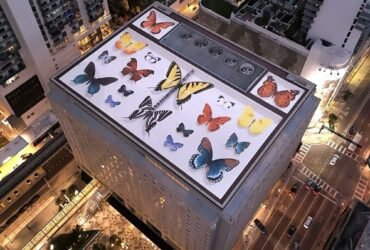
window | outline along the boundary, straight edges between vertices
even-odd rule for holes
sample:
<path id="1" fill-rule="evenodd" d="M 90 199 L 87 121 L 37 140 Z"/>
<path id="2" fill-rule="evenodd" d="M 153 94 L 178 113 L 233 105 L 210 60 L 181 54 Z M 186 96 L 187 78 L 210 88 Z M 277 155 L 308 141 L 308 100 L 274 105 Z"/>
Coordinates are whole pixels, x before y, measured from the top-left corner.
<path id="1" fill-rule="evenodd" d="M 349 38 L 345 38 L 344 43 L 346 43 L 348 39 Z"/>
<path id="2" fill-rule="evenodd" d="M 354 25 L 352 25 L 350 29 L 350 31 L 352 31 L 354 27 Z"/>
<path id="3" fill-rule="evenodd" d="M 349 37 L 351 33 L 352 32 L 348 32 L 346 36 Z"/>

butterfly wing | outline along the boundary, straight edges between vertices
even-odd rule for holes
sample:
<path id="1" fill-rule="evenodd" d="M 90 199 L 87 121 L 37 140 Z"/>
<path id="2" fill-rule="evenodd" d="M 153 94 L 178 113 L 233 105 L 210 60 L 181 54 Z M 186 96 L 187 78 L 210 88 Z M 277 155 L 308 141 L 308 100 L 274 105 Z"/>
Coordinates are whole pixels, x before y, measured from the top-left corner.
<path id="1" fill-rule="evenodd" d="M 81 74 L 77 76 L 72 80 L 75 84 L 81 84 L 86 82 L 90 80 L 91 80 L 87 74 Z"/>
<path id="2" fill-rule="evenodd" d="M 140 24 L 142 28 L 149 28 L 153 26 L 156 22 L 156 13 L 153 11 L 152 10 L 148 16 L 146 21 L 141 22 L 141 24 Z"/>
<path id="3" fill-rule="evenodd" d="M 145 117 L 148 113 L 152 111 L 152 101 L 150 96 L 147 96 L 140 104 L 138 109 L 133 111 L 129 116 L 129 118 L 130 120 L 135 119 L 142 117 Z"/>
<path id="4" fill-rule="evenodd" d="M 115 47 L 118 49 L 125 48 L 131 44 L 132 42 L 132 38 L 130 33 L 129 32 L 125 32 L 123 35 L 122 34 L 117 42 L 116 40 Z"/>
<path id="5" fill-rule="evenodd" d="M 234 159 L 226 158 L 228 159 L 220 159 L 213 161 L 210 163 L 206 173 L 208 181 L 216 183 L 221 181 L 223 177 L 223 171 L 227 172 L 231 170 L 238 165 L 239 165 L 239 161 Z"/>
<path id="6" fill-rule="evenodd" d="M 106 99 L 105 98 L 105 103 L 109 103 L 108 104 L 112 102 L 112 95 L 108 95 Z"/>
<path id="7" fill-rule="evenodd" d="M 98 57 L 98 59 L 104 59 L 108 57 L 108 51 L 106 50 L 102 52 Z"/>
<path id="8" fill-rule="evenodd" d="M 254 113 L 253 109 L 249 106 L 246 106 L 243 110 L 241 114 L 238 119 L 238 123 L 240 127 L 244 128 L 247 127 L 253 122 L 254 118 Z"/>
<path id="9" fill-rule="evenodd" d="M 176 129 L 177 132 L 183 132 L 185 129 L 184 123 L 180 123 L 178 127 Z"/>
<path id="10" fill-rule="evenodd" d="M 116 56 L 109 56 L 104 59 L 104 63 L 107 64 L 115 60 L 116 58 Z"/>
<path id="11" fill-rule="evenodd" d="M 135 58 L 131 58 L 130 60 L 131 61 L 127 63 L 127 67 L 124 67 L 122 71 L 120 72 L 125 76 L 129 74 L 134 74 L 137 68 L 137 60 Z"/>
<path id="12" fill-rule="evenodd" d="M 157 34 L 161 32 L 161 29 L 165 29 L 169 27 L 174 25 L 176 23 L 170 22 L 161 22 L 159 23 L 155 23 L 151 28 L 151 33 L 153 34 Z"/>
<path id="13" fill-rule="evenodd" d="M 101 85 L 105 86 L 110 84 L 118 80 L 117 78 L 111 77 L 104 77 L 102 78 L 98 78 L 93 80 L 92 82 L 95 82 Z"/>
<path id="14" fill-rule="evenodd" d="M 206 137 L 204 137 L 201 142 L 199 146 L 198 145 L 198 150 L 200 154 L 196 154 L 192 155 L 189 161 L 190 166 L 194 169 L 198 169 L 202 167 L 204 165 L 208 165 L 211 163 L 213 155 L 212 146 L 208 138 Z"/>
<path id="15" fill-rule="evenodd" d="M 170 147 L 170 150 L 173 151 L 178 151 L 176 150 L 183 147 L 183 144 L 181 143 L 175 143 L 177 142 L 173 143 Z"/>
<path id="16" fill-rule="evenodd" d="M 254 121 L 249 128 L 250 133 L 256 135 L 263 133 L 272 123 L 272 119 L 268 118 L 261 118 Z"/>
<path id="17" fill-rule="evenodd" d="M 155 89 L 157 91 L 175 87 L 176 86 L 180 83 L 182 77 L 181 74 L 181 70 L 177 63 L 173 61 L 170 65 L 166 74 L 166 79 L 163 80 L 159 82 Z"/>
<path id="18" fill-rule="evenodd" d="M 199 115 L 197 119 L 198 124 L 203 124 L 209 122 L 212 118 L 212 110 L 210 106 L 206 103 L 203 110 L 203 114 Z"/>
<path id="19" fill-rule="evenodd" d="M 139 80 L 143 77 L 146 77 L 150 75 L 150 74 L 154 74 L 154 71 L 149 69 L 145 69 L 141 70 L 137 70 L 135 71 L 130 79 L 134 81 L 138 81 Z"/>
<path id="20" fill-rule="evenodd" d="M 235 152 L 238 154 L 242 153 L 245 149 L 249 147 L 250 143 L 248 142 L 240 142 L 236 144 L 235 147 Z"/>
<path id="21" fill-rule="evenodd" d="M 208 126 L 208 130 L 211 132 L 213 132 L 219 129 L 220 127 L 220 125 L 222 125 L 231 120 L 231 118 L 230 117 L 222 116 L 224 117 L 219 117 L 211 119 L 209 122 Z"/>
<path id="22" fill-rule="evenodd" d="M 193 130 L 189 130 L 191 129 L 187 130 L 184 130 L 183 133 L 184 137 L 188 137 L 190 135 L 195 131 Z"/>
<path id="23" fill-rule="evenodd" d="M 142 49 L 146 47 L 148 45 L 144 42 L 133 42 L 124 49 L 124 53 L 129 55 L 133 54 Z"/>
<path id="24" fill-rule="evenodd" d="M 236 134 L 234 133 L 232 134 L 231 134 L 225 145 L 227 147 L 234 147 L 238 142 L 238 138 Z"/>
<path id="25" fill-rule="evenodd" d="M 100 84 L 96 81 L 91 81 L 88 87 L 88 91 L 87 92 L 92 95 L 93 95 L 99 91 L 100 89 Z"/>
<path id="26" fill-rule="evenodd" d="M 118 92 L 123 93 L 124 96 L 126 97 L 134 93 L 134 91 L 132 90 L 127 90 L 126 86 L 124 85 L 123 84 L 120 88 L 119 90 L 118 88 Z"/>
<path id="27" fill-rule="evenodd" d="M 224 97 L 221 95 L 220 95 L 217 100 L 217 105 L 223 106 L 224 105 L 226 101 Z"/>
<path id="28" fill-rule="evenodd" d="M 211 88 L 213 88 L 214 85 L 210 83 L 204 82 L 190 82 L 185 84 L 184 84 L 179 88 L 177 96 L 177 104 L 180 105 L 186 102 L 190 99 L 192 94 L 196 94 Z"/>
<path id="29" fill-rule="evenodd" d="M 151 114 L 147 119 L 146 123 L 146 127 L 145 131 L 149 133 L 150 130 L 156 126 L 158 122 L 162 121 L 170 115 L 172 114 L 172 111 L 164 110 L 159 110 L 161 111 L 156 111 Z"/>
<path id="30" fill-rule="evenodd" d="M 167 147 L 172 145 L 173 143 L 173 139 L 171 135 L 168 135 L 166 138 L 165 143 L 164 141 L 164 146 Z"/>
<path id="31" fill-rule="evenodd" d="M 87 75 L 90 78 L 88 79 L 93 79 L 95 75 L 95 64 L 92 62 L 90 62 L 86 67 L 84 71 Z"/>

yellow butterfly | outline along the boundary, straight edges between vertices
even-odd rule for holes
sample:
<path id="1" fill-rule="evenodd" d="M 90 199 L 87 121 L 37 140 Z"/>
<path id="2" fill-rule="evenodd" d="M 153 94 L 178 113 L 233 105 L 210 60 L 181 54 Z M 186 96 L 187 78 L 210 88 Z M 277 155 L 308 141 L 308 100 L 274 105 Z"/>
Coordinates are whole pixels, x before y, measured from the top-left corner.
<path id="1" fill-rule="evenodd" d="M 181 70 L 179 66 L 176 62 L 172 62 L 170 65 L 168 70 L 166 74 L 166 79 L 159 82 L 155 89 L 156 91 L 168 89 L 173 88 L 169 93 L 171 93 L 178 89 L 177 98 L 177 104 L 180 105 L 184 103 L 190 99 L 192 94 L 196 94 L 206 90 L 214 87 L 214 85 L 210 83 L 206 82 L 195 81 L 186 83 L 183 83 L 190 75 L 193 71 L 189 72 L 182 80 Z"/>
<path id="2" fill-rule="evenodd" d="M 144 42 L 137 42 L 132 40 L 132 37 L 130 33 L 129 32 L 125 32 L 124 34 L 120 36 L 119 40 L 116 41 L 115 46 L 118 49 L 123 49 L 123 52 L 126 54 L 132 54 L 146 47 L 148 45 Z"/>
<path id="3" fill-rule="evenodd" d="M 238 119 L 238 125 L 243 128 L 248 127 L 251 134 L 257 135 L 263 133 L 272 123 L 272 119 L 268 118 L 263 118 L 255 119 L 254 112 L 251 106 L 246 106 L 241 114 Z"/>

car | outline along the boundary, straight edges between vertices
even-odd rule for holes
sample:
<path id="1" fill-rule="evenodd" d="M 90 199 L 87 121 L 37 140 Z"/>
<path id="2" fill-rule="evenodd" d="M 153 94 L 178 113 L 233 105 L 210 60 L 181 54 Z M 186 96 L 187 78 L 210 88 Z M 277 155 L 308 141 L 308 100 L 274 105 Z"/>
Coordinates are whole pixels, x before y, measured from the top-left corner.
<path id="1" fill-rule="evenodd" d="M 306 184 L 305 183 L 305 187 L 307 190 L 311 190 L 315 196 L 316 195 L 321 191 L 321 186 L 313 181 L 312 180 L 308 180 Z"/>
<path id="2" fill-rule="evenodd" d="M 291 225 L 288 230 L 287 233 L 287 234 L 289 237 L 293 237 L 297 229 L 294 225 Z"/>
<path id="3" fill-rule="evenodd" d="M 305 220 L 303 227 L 304 225 L 304 228 L 308 229 L 311 224 L 312 224 L 313 218 L 314 217 L 308 216 L 306 220 L 306 222 Z"/>
<path id="4" fill-rule="evenodd" d="M 317 195 L 321 190 L 321 186 L 315 183 L 315 185 L 312 191 L 314 195 Z"/>
<path id="5" fill-rule="evenodd" d="M 32 153 L 28 153 L 26 154 L 22 154 L 21 157 L 22 160 L 26 160 L 30 158 L 33 154 Z"/>
<path id="6" fill-rule="evenodd" d="M 295 183 L 291 188 L 289 194 L 292 196 L 294 196 L 299 188 L 299 187 L 298 183 Z"/>
<path id="7" fill-rule="evenodd" d="M 261 232 L 263 234 L 267 234 L 267 230 L 265 226 L 261 223 L 259 219 L 255 219 L 254 222 L 257 227 Z"/>
<path id="8" fill-rule="evenodd" d="M 351 126 L 351 127 L 348 132 L 350 135 L 355 135 L 357 131 L 357 130 L 355 126 Z"/>
<path id="9" fill-rule="evenodd" d="M 337 160 L 341 157 L 340 156 L 336 154 L 334 154 L 331 159 L 329 163 L 331 166 L 337 165 L 336 164 Z"/>
<path id="10" fill-rule="evenodd" d="M 305 185 L 305 189 L 310 190 L 311 190 L 314 184 L 315 184 L 312 180 L 308 180 Z"/>

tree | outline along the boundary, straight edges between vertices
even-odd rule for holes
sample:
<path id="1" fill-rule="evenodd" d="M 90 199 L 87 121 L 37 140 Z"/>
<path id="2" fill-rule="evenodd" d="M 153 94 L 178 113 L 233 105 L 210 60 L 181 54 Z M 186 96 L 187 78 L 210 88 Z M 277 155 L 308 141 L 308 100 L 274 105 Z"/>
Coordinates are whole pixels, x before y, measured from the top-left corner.
<path id="1" fill-rule="evenodd" d="M 331 115 L 330 113 L 328 117 L 329 119 L 329 127 L 332 129 L 336 128 L 335 127 L 335 123 L 337 122 L 338 118 L 336 115 L 331 113 Z"/>
<path id="2" fill-rule="evenodd" d="M 104 244 L 100 243 L 96 243 L 94 244 L 92 249 L 95 250 L 106 250 L 106 246 L 105 248 Z"/>

